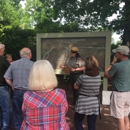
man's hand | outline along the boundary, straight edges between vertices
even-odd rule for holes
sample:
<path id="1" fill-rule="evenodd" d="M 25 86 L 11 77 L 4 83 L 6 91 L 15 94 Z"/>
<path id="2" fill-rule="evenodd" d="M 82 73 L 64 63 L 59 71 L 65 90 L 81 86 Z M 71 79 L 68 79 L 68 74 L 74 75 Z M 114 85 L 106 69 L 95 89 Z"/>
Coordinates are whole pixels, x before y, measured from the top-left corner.
<path id="1" fill-rule="evenodd" d="M 71 67 L 71 71 L 74 72 L 77 70 L 73 68 L 72 69 Z"/>
<path id="2" fill-rule="evenodd" d="M 12 90 L 14 90 L 13 83 L 12 81 L 6 78 L 5 79 L 8 85 L 9 84 L 12 88 Z"/>
<path id="3" fill-rule="evenodd" d="M 64 65 L 60 65 L 60 68 L 64 68 L 65 66 Z"/>
<path id="4" fill-rule="evenodd" d="M 113 62 L 112 60 L 111 64 L 115 64 L 117 61 L 117 59 L 114 55 Z"/>

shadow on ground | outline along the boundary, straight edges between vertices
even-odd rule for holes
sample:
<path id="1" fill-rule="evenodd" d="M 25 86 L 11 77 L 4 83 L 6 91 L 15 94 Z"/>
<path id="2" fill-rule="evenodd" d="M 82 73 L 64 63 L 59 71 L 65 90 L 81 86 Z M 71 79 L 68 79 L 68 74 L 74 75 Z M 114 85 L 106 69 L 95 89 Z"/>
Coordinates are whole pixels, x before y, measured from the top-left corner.
<path id="1" fill-rule="evenodd" d="M 112 117 L 109 116 L 109 106 L 102 106 L 101 109 L 102 107 L 101 119 L 100 121 L 99 117 L 97 118 L 96 129 L 97 130 L 117 130 L 116 121 L 116 119 Z M 73 119 L 74 115 L 74 111 L 71 105 L 69 105 L 68 114 L 67 112 L 66 119 L 70 127 L 70 130 L 75 130 L 74 122 Z M 85 118 L 83 122 L 83 124 L 84 130 L 88 130 L 87 127 L 87 122 L 86 124 L 87 120 L 86 122 L 87 119 Z"/>

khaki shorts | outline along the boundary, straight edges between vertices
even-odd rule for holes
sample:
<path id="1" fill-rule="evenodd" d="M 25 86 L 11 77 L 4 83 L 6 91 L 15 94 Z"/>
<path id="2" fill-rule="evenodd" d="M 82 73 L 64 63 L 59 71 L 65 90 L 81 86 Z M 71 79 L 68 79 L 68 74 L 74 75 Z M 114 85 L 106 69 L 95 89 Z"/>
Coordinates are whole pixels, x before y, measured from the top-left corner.
<path id="1" fill-rule="evenodd" d="M 113 91 L 111 95 L 110 102 L 110 116 L 112 116 L 119 119 L 124 118 L 124 117 L 129 115 L 130 111 L 130 92 L 119 92 Z"/>

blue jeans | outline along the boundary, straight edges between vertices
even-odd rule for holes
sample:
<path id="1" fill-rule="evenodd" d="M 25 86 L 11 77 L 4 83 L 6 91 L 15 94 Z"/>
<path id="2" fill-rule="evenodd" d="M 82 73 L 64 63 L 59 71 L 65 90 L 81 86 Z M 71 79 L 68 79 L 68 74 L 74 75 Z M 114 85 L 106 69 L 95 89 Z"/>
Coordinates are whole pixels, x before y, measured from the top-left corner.
<path id="1" fill-rule="evenodd" d="M 21 125 L 23 120 L 22 105 L 23 101 L 23 96 L 26 91 L 24 90 L 14 90 L 13 93 L 13 118 L 14 130 L 20 130 Z"/>
<path id="2" fill-rule="evenodd" d="M 82 124 L 82 122 L 84 118 L 86 115 L 77 113 L 78 112 L 75 112 L 74 117 L 74 121 L 76 129 L 77 130 L 84 130 Z M 95 130 L 96 126 L 96 123 L 97 115 L 87 115 L 87 122 L 88 130 Z"/>
<path id="3" fill-rule="evenodd" d="M 10 98 L 10 93 L 9 95 L 8 87 L 6 86 L 0 86 L 0 124 L 1 130 L 9 130 L 10 124 L 11 119 L 12 109 Z"/>

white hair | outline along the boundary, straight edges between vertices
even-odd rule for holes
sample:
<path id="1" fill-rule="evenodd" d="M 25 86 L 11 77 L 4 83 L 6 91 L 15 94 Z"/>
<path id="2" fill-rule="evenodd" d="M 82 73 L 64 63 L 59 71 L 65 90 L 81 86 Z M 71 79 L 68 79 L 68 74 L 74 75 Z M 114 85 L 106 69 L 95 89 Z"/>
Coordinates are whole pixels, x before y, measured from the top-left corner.
<path id="1" fill-rule="evenodd" d="M 0 49 L 1 49 L 5 48 L 5 45 L 0 42 Z"/>
<path id="2" fill-rule="evenodd" d="M 29 48 L 25 50 L 25 48 L 23 52 L 23 48 L 21 51 L 20 49 L 20 57 L 22 58 L 23 57 L 27 57 L 29 53 L 30 55 L 31 51 Z"/>
<path id="3" fill-rule="evenodd" d="M 54 70 L 52 66 L 49 61 L 45 60 L 39 60 L 35 62 L 31 70 L 29 77 L 29 86 L 30 90 L 47 90 L 52 89 L 56 87 L 57 87 L 58 82 L 56 76 L 54 72 Z"/>

